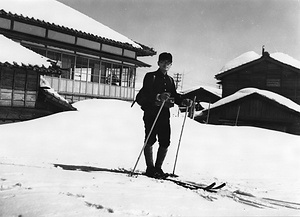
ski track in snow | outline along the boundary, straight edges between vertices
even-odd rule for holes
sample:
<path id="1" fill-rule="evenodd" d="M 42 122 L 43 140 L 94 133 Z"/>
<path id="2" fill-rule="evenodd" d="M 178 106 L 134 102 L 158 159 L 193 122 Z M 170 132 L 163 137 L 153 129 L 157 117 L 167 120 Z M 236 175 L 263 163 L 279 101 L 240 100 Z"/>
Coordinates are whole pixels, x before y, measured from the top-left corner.
<path id="1" fill-rule="evenodd" d="M 278 207 L 283 207 L 298 210 L 300 210 L 300 203 L 297 203 L 280 200 L 276 199 L 268 198 L 261 198 L 257 197 L 250 193 L 245 192 L 238 190 L 233 191 L 225 190 L 218 190 L 216 193 L 203 190 L 204 189 L 198 189 L 196 190 L 190 190 L 194 192 L 195 192 L 200 196 L 205 199 L 209 201 L 214 201 L 218 199 L 217 195 L 218 196 L 226 197 L 231 198 L 235 201 L 240 203 L 258 208 L 270 208 L 274 209 Z M 116 169 L 112 170 L 103 168 L 98 168 L 98 171 L 100 171 L 118 173 L 130 174 L 130 171 L 127 171 L 123 169 Z M 97 171 L 97 168 L 93 167 L 89 167 L 73 166 L 72 170 L 76 169 L 78 171 L 84 171 L 86 172 Z M 202 183 L 192 182 L 190 180 L 190 183 L 199 184 L 200 186 L 204 186 L 206 185 Z M 170 180 L 162 180 L 160 181 L 167 182 L 174 182 Z M 178 186 L 188 189 L 187 187 L 184 187 L 180 185 Z"/>
<path id="2" fill-rule="evenodd" d="M 107 169 L 99 168 L 99 171 L 89 171 L 86 166 L 82 171 L 80 166 L 72 168 L 72 171 L 63 169 L 60 167 L 49 167 L 21 165 L 4 164 L 0 164 L 1 171 L 3 171 L 0 180 L 0 192 L 1 206 L 5 207 L 12 201 L 14 201 L 15 209 L 14 213 L 6 213 L 2 211 L 1 216 L 9 216 L 13 215 L 22 216 L 42 216 L 46 214 L 52 216 L 92 216 L 95 214 L 103 216 L 135 216 L 152 216 L 161 215 L 161 213 L 150 213 L 145 206 L 140 209 L 136 206 L 131 209 L 127 205 L 123 206 L 121 200 L 119 205 L 107 199 L 110 193 L 115 194 L 116 191 L 121 197 L 124 193 L 121 189 L 128 188 L 132 188 L 133 194 L 137 194 L 143 188 L 146 182 L 146 187 L 161 188 L 169 192 L 184 191 L 187 193 L 197 195 L 199 206 L 205 201 L 214 203 L 223 200 L 229 199 L 245 206 L 260 210 L 264 210 L 268 209 L 273 210 L 283 209 L 292 210 L 300 210 L 300 204 L 271 198 L 263 198 L 257 197 L 248 192 L 244 192 L 231 185 L 220 190 L 216 193 L 211 193 L 201 189 L 195 190 L 189 190 L 175 184 L 167 180 L 158 180 L 139 176 L 139 178 L 129 176 L 127 171 L 124 173 Z M 27 198 L 29 202 L 33 200 L 39 201 L 44 200 L 44 202 L 35 204 L 27 203 Z M 22 206 L 32 207 L 25 212 L 21 214 Z M 108 192 L 112 188 L 116 189 L 112 192 Z M 174 216 L 181 216 L 173 212 Z"/>

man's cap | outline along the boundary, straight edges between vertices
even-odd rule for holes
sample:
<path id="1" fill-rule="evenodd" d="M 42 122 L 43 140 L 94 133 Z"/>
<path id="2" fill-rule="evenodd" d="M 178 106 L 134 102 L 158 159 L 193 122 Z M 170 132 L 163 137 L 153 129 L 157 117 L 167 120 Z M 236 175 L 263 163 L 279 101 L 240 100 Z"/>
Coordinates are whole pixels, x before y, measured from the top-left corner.
<path id="1" fill-rule="evenodd" d="M 166 60 L 172 63 L 172 57 L 171 53 L 164 52 L 160 54 L 159 57 L 158 61 L 160 62 L 161 61 L 166 61 Z"/>

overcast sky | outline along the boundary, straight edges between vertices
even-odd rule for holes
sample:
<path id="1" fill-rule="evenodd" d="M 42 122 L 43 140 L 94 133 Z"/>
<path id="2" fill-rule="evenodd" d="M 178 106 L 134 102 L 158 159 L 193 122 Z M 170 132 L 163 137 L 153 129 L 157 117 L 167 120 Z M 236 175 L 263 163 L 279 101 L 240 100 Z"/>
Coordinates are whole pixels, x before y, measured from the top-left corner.
<path id="1" fill-rule="evenodd" d="M 300 61 L 300 0 L 295 0 L 58 0 L 106 25 L 133 40 L 155 49 L 159 53 L 166 51 L 173 53 L 173 66 L 168 74 L 180 73 L 184 74 L 183 81 L 183 88 L 201 85 L 217 85 L 214 77 L 227 62 L 248 51 L 254 51 L 261 55 L 262 45 L 269 53 L 280 52 L 285 53 Z M 139 59 L 153 66 L 149 68 L 138 68 L 138 81 L 142 80 L 145 72 L 157 70 L 157 56 Z"/>

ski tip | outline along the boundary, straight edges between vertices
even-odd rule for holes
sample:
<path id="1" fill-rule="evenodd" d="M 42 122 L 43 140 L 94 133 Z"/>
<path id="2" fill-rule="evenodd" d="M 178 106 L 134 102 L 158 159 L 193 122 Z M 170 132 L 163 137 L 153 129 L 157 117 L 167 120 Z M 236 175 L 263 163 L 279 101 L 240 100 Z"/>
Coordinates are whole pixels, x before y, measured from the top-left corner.
<path id="1" fill-rule="evenodd" d="M 208 190 L 213 188 L 216 184 L 214 181 L 213 183 L 212 183 L 204 188 L 204 190 Z"/>
<path id="2" fill-rule="evenodd" d="M 220 185 L 213 188 L 214 189 L 220 189 L 226 186 L 226 183 L 224 183 L 220 184 Z"/>

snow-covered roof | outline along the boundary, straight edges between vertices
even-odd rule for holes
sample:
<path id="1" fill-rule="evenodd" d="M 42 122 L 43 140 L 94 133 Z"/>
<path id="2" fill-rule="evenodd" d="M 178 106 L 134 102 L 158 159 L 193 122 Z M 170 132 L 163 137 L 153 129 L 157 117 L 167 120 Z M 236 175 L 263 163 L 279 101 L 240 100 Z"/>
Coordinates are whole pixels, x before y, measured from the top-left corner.
<path id="1" fill-rule="evenodd" d="M 229 103 L 245 97 L 250 95 L 256 93 L 260 95 L 276 102 L 277 103 L 282 105 L 299 113 L 300 113 L 300 105 L 287 98 L 273 92 L 265 90 L 263 90 L 255 88 L 244 88 L 231 95 L 221 99 L 210 106 L 210 109 L 212 109 Z"/>
<path id="2" fill-rule="evenodd" d="M 13 14 L 22 15 L 22 16 L 32 18 L 51 23 L 76 30 L 95 35 L 123 43 L 127 43 L 137 48 L 141 49 L 141 46 L 125 36 L 104 25 L 99 22 L 76 10 L 60 2 L 53 0 L 1 0 L 0 9 L 2 9 Z"/>
<path id="3" fill-rule="evenodd" d="M 48 81 L 44 78 L 45 77 L 41 75 L 40 78 L 40 87 L 44 89 L 44 91 L 52 95 L 59 100 L 68 104 L 70 103 L 56 91 L 52 88 Z"/>
<path id="4" fill-rule="evenodd" d="M 201 88 L 216 95 L 220 97 L 222 96 L 222 90 L 218 88 L 210 86 L 204 86 L 200 85 L 202 86 L 197 86 L 191 87 L 182 91 L 179 92 L 182 94 L 186 94 Z"/>
<path id="5" fill-rule="evenodd" d="M 262 56 L 253 51 L 249 51 L 237 57 L 225 64 L 219 72 L 219 74 L 229 70 L 245 64 L 258 59 Z"/>
<path id="6" fill-rule="evenodd" d="M 280 52 L 278 52 L 270 54 L 270 57 L 283 63 L 294 67 L 300 69 L 300 61 L 299 61 L 288 55 Z"/>
<path id="7" fill-rule="evenodd" d="M 237 57 L 225 64 L 219 72 L 218 75 L 222 73 L 235 68 L 251 62 L 258 59 L 262 57 L 262 55 L 260 55 L 253 51 L 249 51 Z M 270 54 L 270 57 L 280 62 L 294 67 L 300 69 L 300 61 L 299 61 L 288 55 L 280 52 L 278 52 Z"/>
<path id="8" fill-rule="evenodd" d="M 0 56 L 0 62 L 3 63 L 7 62 L 8 63 L 12 64 L 16 63 L 21 66 L 23 64 L 27 66 L 29 65 L 43 67 L 43 66 L 47 68 L 51 65 L 47 58 L 40 55 L 28 49 L 8 38 L 0 34 L 0 45 L 1 49 Z"/>

